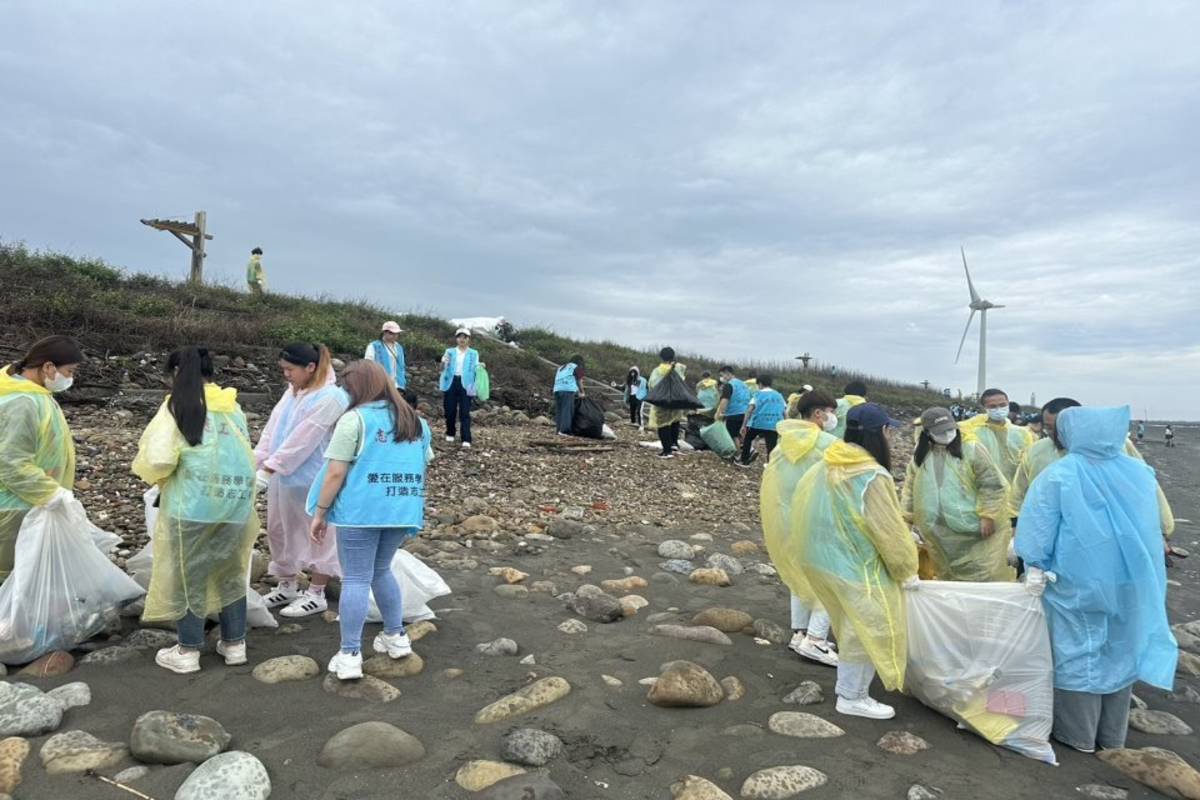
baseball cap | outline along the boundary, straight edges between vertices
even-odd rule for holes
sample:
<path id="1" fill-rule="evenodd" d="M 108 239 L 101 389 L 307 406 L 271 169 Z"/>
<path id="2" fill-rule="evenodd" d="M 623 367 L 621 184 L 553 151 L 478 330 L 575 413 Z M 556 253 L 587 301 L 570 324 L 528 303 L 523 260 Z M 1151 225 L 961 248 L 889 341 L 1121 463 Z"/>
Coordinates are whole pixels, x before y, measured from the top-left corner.
<path id="1" fill-rule="evenodd" d="M 933 407 L 926 410 L 921 414 L 920 421 L 922 428 L 932 434 L 940 434 L 953 430 L 957 425 L 950 411 L 941 407 Z"/>
<path id="2" fill-rule="evenodd" d="M 396 321 L 388 321 L 383 324 L 381 330 L 384 332 L 388 332 L 398 334 L 402 332 L 402 330 Z"/>
<path id="3" fill-rule="evenodd" d="M 850 409 L 846 417 L 848 423 L 855 423 L 860 427 L 866 430 L 877 430 L 887 427 L 901 427 L 902 423 L 892 418 L 883 407 L 875 403 L 868 402 L 857 405 Z"/>
<path id="4" fill-rule="evenodd" d="M 455 336 L 464 335 L 470 337 L 471 333 L 470 329 L 466 327 L 459 327 L 456 331 Z"/>
<path id="5" fill-rule="evenodd" d="M 813 391 L 813 386 L 806 384 L 801 385 L 801 391 L 806 393 Z"/>

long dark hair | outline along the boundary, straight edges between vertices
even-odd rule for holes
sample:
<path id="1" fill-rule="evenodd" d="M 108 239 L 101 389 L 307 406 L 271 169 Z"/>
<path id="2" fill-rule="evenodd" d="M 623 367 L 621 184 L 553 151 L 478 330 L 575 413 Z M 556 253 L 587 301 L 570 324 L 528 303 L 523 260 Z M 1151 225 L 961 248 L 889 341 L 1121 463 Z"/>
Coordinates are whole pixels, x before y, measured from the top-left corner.
<path id="1" fill-rule="evenodd" d="M 350 409 L 380 400 L 387 401 L 392 407 L 395 442 L 409 442 L 421 439 L 422 429 L 418 415 L 396 388 L 392 379 L 379 364 L 365 359 L 351 363 L 344 371 L 342 377 L 343 386 L 350 398 Z"/>
<path id="2" fill-rule="evenodd" d="M 190 446 L 197 446 L 202 442 L 207 413 L 204 383 L 214 377 L 213 359 L 206 348 L 188 347 L 173 352 L 169 357 L 166 368 L 169 373 L 174 372 L 171 394 L 168 407 L 181 434 Z"/>
<path id="3" fill-rule="evenodd" d="M 632 387 L 637 379 L 641 377 L 640 371 L 635 367 L 629 370 L 626 377 L 626 387 Z"/>
<path id="4" fill-rule="evenodd" d="M 281 352 L 279 358 L 291 364 L 302 367 L 306 367 L 310 364 L 315 364 L 316 368 L 305 388 L 319 388 L 324 386 L 332 369 L 332 356 L 326 345 L 311 343 L 293 343 L 284 347 Z"/>
<path id="5" fill-rule="evenodd" d="M 35 342 L 21 359 L 12 364 L 10 374 L 17 374 L 28 369 L 38 368 L 47 363 L 51 363 L 58 367 L 82 363 L 85 359 L 85 355 L 76 341 L 64 335 L 52 335 Z"/>
<path id="6" fill-rule="evenodd" d="M 886 470 L 891 471 L 891 460 L 890 447 L 883 428 L 869 430 L 865 429 L 855 420 L 848 420 L 844 438 L 847 443 L 856 444 L 862 447 Z"/>
<path id="7" fill-rule="evenodd" d="M 918 442 L 913 455 L 913 460 L 918 468 L 922 465 L 934 443 L 928 431 L 922 430 L 919 436 Z M 961 432 L 956 430 L 956 436 L 945 448 L 950 455 L 956 458 L 963 459 Z"/>

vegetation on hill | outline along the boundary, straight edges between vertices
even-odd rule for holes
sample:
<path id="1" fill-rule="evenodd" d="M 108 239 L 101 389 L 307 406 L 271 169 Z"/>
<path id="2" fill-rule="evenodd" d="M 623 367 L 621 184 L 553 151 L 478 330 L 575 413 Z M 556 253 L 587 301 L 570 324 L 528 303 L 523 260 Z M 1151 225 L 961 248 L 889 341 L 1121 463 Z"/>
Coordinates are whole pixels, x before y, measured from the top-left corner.
<path id="1" fill-rule="evenodd" d="M 389 310 L 368 302 L 274 294 L 257 297 L 228 287 L 174 282 L 158 277 L 127 272 L 98 260 L 30 250 L 22 245 L 0 242 L 0 317 L 5 321 L 4 336 L 10 349 L 52 332 L 76 335 L 94 355 L 118 355 L 167 350 L 185 343 L 203 344 L 228 355 L 269 363 L 280 346 L 296 340 L 323 343 L 343 359 L 358 358 L 385 319 L 396 319 L 405 331 L 402 337 L 410 366 L 418 373 L 417 391 L 428 395 L 442 351 L 452 343 L 454 326 L 433 316 Z M 658 363 L 657 354 L 608 342 L 579 342 L 542 328 L 518 329 L 514 337 L 521 349 L 478 336 L 475 344 L 492 375 L 496 399 L 511 406 L 541 410 L 551 389 L 553 369 L 537 357 L 560 363 L 576 351 L 585 357 L 590 378 L 620 384 L 630 365 L 637 364 L 646 372 Z M 871 388 L 871 398 L 902 412 L 914 412 L 940 401 L 938 394 L 913 386 L 841 368 L 800 369 L 794 364 L 734 365 L 776 375 L 776 387 L 786 394 L 805 382 L 839 396 L 846 381 L 861 377 Z M 706 369 L 716 373 L 721 364 L 703 356 L 680 353 L 693 381 Z"/>

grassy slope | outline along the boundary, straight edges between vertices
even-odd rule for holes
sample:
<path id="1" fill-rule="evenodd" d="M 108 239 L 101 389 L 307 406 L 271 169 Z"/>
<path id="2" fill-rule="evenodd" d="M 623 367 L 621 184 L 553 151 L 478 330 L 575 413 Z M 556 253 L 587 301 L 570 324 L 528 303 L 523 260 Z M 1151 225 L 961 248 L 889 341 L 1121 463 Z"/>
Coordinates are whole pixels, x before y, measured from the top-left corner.
<path id="1" fill-rule="evenodd" d="M 203 344 L 230 355 L 239 355 L 268 363 L 280 345 L 297 340 L 325 343 L 344 359 L 359 357 L 367 342 L 375 338 L 382 319 L 396 319 L 406 331 L 402 338 L 410 364 L 432 370 L 452 338 L 453 325 L 430 316 L 398 313 L 369 303 L 273 294 L 260 298 L 222 286 L 196 286 L 123 271 L 95 259 L 78 259 L 54 253 L 28 251 L 24 246 L 0 242 L 0 313 L 6 334 L 23 343 L 50 333 L 67 333 L 78 337 L 91 352 L 126 355 L 145 350 L 167 350 L 185 343 Z M 482 339 L 474 343 L 492 373 L 498 399 L 513 406 L 539 409 L 550 388 L 552 369 L 534 358 L 535 353 L 558 363 L 577 351 L 585 357 L 591 378 L 620 382 L 631 363 L 646 371 L 657 363 L 657 355 L 608 342 L 578 342 L 544 329 L 519 329 L 516 337 L 524 352 Z M 826 371 L 804 373 L 789 365 L 754 365 L 777 376 L 776 387 L 786 394 L 804 382 L 840 395 L 845 381 L 861 376 L 872 389 L 872 398 L 898 410 L 913 411 L 939 402 L 936 393 L 839 368 L 836 380 Z M 698 355 L 680 355 L 695 380 L 705 368 L 715 373 L 720 364 Z"/>

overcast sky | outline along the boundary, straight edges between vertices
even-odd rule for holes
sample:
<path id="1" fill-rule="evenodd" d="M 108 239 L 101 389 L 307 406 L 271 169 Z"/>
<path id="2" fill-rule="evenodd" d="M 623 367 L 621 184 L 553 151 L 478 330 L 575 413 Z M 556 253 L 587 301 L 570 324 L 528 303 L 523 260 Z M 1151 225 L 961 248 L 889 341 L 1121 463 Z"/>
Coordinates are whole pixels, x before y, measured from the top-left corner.
<path id="1" fill-rule="evenodd" d="M 979 292 L 1004 308 L 989 313 L 989 381 L 1023 401 L 1070 394 L 1089 404 L 1129 403 L 1157 418 L 1199 419 L 1200 377 L 1200 5 L 1193 3 L 936 3 L 516 2 L 196 3 L 56 2 L 0 2 L 0 238 L 104 259 L 137 271 L 184 276 L 188 254 L 172 237 L 140 226 L 138 218 L 209 212 L 209 276 L 240 282 L 249 248 L 262 245 L 272 289 L 373 299 L 399 311 L 426 310 L 445 316 L 505 315 L 517 325 L 547 325 L 564 334 L 741 359 L 789 359 L 799 353 L 876 374 L 974 391 L 978 329 L 953 363 L 969 310 L 959 246 L 964 244 Z"/>

